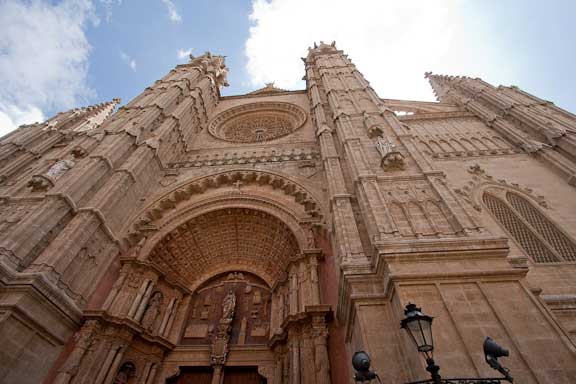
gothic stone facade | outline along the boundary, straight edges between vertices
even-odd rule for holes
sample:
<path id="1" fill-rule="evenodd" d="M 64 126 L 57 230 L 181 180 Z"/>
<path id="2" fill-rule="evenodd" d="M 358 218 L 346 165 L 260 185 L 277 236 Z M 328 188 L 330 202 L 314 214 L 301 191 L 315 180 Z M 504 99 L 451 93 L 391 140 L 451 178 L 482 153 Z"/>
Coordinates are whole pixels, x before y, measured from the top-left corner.
<path id="1" fill-rule="evenodd" d="M 271 85 L 247 95 L 221 97 L 218 89 L 226 84 L 225 58 L 207 53 L 177 67 L 112 115 L 117 101 L 60 114 L 44 123 L 21 127 L 0 141 L 0 379 L 4 383 L 114 383 L 263 382 L 275 384 L 351 383 L 350 356 L 360 349 L 371 354 L 374 369 L 390 384 L 426 378 L 425 366 L 399 325 L 405 304 L 413 301 L 434 317 L 435 355 L 444 376 L 495 376 L 483 360 L 481 345 L 487 335 L 511 350 L 506 363 L 519 383 L 563 384 L 576 383 L 576 116 L 514 87 L 495 87 L 478 79 L 426 74 L 440 101 L 422 102 L 381 99 L 346 55 L 330 43 L 312 47 L 304 60 L 306 91 L 284 91 Z"/>

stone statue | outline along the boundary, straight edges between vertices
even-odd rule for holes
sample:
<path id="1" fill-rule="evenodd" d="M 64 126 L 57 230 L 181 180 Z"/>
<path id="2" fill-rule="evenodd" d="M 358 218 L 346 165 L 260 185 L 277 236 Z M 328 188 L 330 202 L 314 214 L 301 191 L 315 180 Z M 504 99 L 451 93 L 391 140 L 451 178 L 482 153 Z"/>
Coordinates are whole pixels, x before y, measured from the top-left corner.
<path id="1" fill-rule="evenodd" d="M 228 293 L 225 297 L 223 303 L 223 312 L 222 319 L 225 320 L 232 320 L 234 315 L 235 308 L 236 302 L 236 297 L 233 291 L 230 289 Z"/>
<path id="2" fill-rule="evenodd" d="M 403 169 L 404 165 L 404 157 L 393 143 L 387 138 L 380 136 L 377 140 L 375 145 L 377 149 L 381 156 L 381 165 L 385 170 L 396 169 Z"/>
<path id="3" fill-rule="evenodd" d="M 152 296 L 144 314 L 141 324 L 143 328 L 151 332 L 153 329 L 157 319 L 160 313 L 161 307 L 163 301 L 163 297 L 162 292 L 156 291 Z"/>
<path id="4" fill-rule="evenodd" d="M 122 366 L 118 372 L 114 380 L 113 384 L 127 384 L 131 377 L 135 375 L 135 371 L 136 371 L 134 364 L 130 362 L 125 362 Z"/>
<path id="5" fill-rule="evenodd" d="M 67 159 L 63 159 L 58 161 L 49 168 L 45 175 L 50 178 L 55 180 L 62 176 L 65 173 L 75 165 L 75 162 L 71 160 Z"/>

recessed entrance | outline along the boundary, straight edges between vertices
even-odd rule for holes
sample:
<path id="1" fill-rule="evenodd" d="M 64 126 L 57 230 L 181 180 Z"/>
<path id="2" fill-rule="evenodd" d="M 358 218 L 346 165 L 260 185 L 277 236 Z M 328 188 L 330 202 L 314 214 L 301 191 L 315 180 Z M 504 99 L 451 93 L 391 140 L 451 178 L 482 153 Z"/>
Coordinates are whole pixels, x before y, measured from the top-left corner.
<path id="1" fill-rule="evenodd" d="M 224 367 L 223 376 L 221 379 L 221 384 L 266 384 L 267 380 L 258 373 L 257 367 L 249 366 L 245 367 Z M 176 378 L 168 380 L 168 384 L 211 384 L 213 377 L 213 369 L 210 367 L 183 367 L 179 376 Z"/>

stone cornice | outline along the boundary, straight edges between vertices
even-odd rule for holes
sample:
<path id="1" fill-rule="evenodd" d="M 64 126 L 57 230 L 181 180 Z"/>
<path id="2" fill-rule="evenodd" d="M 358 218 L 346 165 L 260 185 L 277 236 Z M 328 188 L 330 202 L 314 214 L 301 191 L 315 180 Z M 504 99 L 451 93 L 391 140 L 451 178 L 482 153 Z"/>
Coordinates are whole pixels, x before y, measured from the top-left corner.
<path id="1" fill-rule="evenodd" d="M 281 328 L 271 335 L 268 345 L 272 348 L 279 343 L 282 343 L 288 336 L 288 334 L 291 329 L 314 324 L 319 318 L 324 326 L 333 319 L 333 313 L 330 305 L 326 304 L 319 304 L 321 305 L 306 306 L 304 312 L 301 312 L 287 316 L 282 323 Z"/>
<path id="2" fill-rule="evenodd" d="M 285 148 L 281 148 L 277 151 L 269 149 L 269 145 L 262 147 L 261 151 L 257 152 L 253 150 L 245 150 L 241 153 L 231 150 L 223 154 L 221 152 L 215 153 L 197 152 L 198 157 L 203 155 L 202 158 L 186 160 L 172 163 L 168 165 L 170 169 L 181 168 L 191 168 L 217 166 L 253 164 L 272 163 L 295 161 L 310 161 L 320 159 L 320 152 L 312 146 L 305 148 L 297 148 L 293 147 Z M 190 152 L 187 157 L 193 157 Z"/>
<path id="3" fill-rule="evenodd" d="M 176 346 L 164 338 L 157 336 L 151 334 L 134 321 L 130 319 L 113 316 L 104 311 L 98 310 L 86 310 L 84 313 L 84 317 L 88 320 L 99 320 L 106 324 L 113 325 L 123 328 L 132 334 L 143 340 L 164 350 L 171 350 Z"/>
<path id="4" fill-rule="evenodd" d="M 163 280 L 170 285 L 175 287 L 179 290 L 184 294 L 190 294 L 191 292 L 187 287 L 180 282 L 175 280 L 171 279 L 169 274 L 167 273 L 157 265 L 146 260 L 142 260 L 131 257 L 121 257 L 120 262 L 122 265 L 127 264 L 133 264 L 147 268 L 151 269 L 158 275 L 162 276 Z"/>
<path id="5" fill-rule="evenodd" d="M 81 323 L 82 313 L 74 301 L 69 297 L 59 288 L 51 282 L 48 279 L 43 273 L 36 273 L 16 272 L 0 260 L 0 287 L 4 293 L 13 292 L 20 292 L 34 296 L 38 301 L 43 303 L 52 311 L 56 313 L 66 324 L 69 328 L 77 328 Z M 59 340 L 62 344 L 67 340 Z M 55 337 L 55 335 L 47 333 Z"/>
<path id="6" fill-rule="evenodd" d="M 246 94 L 239 95 L 221 96 L 220 99 L 221 101 L 228 100 L 251 98 L 272 97 L 289 95 L 296 94 L 306 94 L 308 90 L 295 90 L 291 91 L 285 90 L 281 90 L 283 91 L 273 93 L 251 94 L 250 93 Z"/>
<path id="7" fill-rule="evenodd" d="M 428 120 L 437 119 L 463 118 L 466 117 L 476 118 L 476 115 L 470 112 L 464 111 L 456 111 L 452 112 L 438 112 L 420 113 L 416 113 L 412 115 L 397 116 L 398 120 L 403 121 Z"/>

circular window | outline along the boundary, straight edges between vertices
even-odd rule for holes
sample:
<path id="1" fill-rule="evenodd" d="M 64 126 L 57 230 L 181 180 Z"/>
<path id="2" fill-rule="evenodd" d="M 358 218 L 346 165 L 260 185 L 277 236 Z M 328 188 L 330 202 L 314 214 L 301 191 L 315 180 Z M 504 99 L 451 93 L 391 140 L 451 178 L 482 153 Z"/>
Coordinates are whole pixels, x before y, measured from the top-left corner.
<path id="1" fill-rule="evenodd" d="M 209 125 L 209 132 L 214 136 L 223 140 L 240 143 L 252 143 L 269 141 L 275 139 L 285 136 L 291 133 L 302 126 L 306 119 L 306 114 L 303 109 L 293 104 L 278 102 L 263 102 L 243 105 L 231 108 L 219 114 Z"/>

